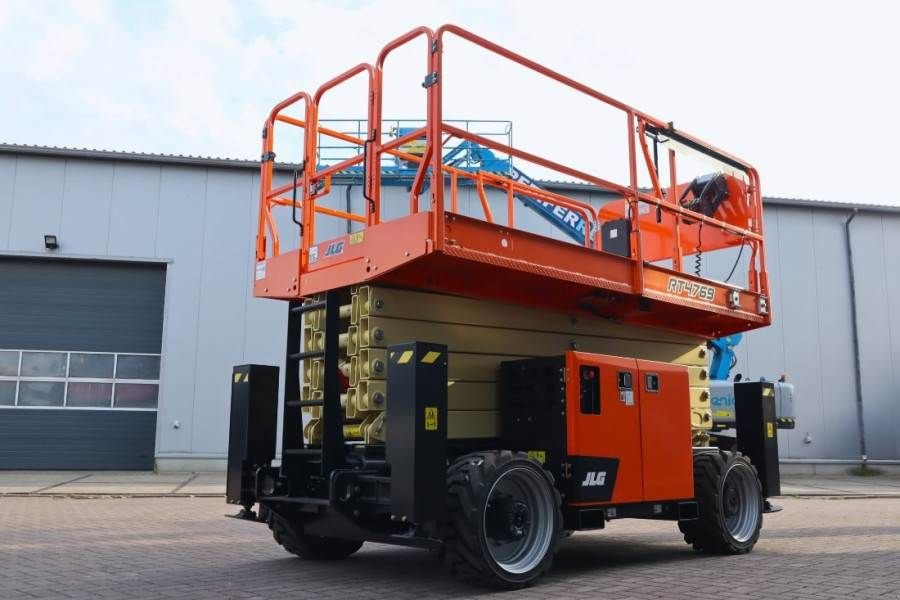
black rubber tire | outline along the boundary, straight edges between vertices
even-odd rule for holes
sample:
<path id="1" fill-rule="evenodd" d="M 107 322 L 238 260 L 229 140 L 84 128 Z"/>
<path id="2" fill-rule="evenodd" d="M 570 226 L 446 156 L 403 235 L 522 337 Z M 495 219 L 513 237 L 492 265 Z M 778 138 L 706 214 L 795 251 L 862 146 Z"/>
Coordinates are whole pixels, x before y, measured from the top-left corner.
<path id="1" fill-rule="evenodd" d="M 560 496 L 554 485 L 553 476 L 537 462 L 529 458 L 525 453 L 506 451 L 485 451 L 465 455 L 457 459 L 448 469 L 447 478 L 448 505 L 446 519 L 441 529 L 441 536 L 444 542 L 443 561 L 452 574 L 468 582 L 504 589 L 517 589 L 530 585 L 550 568 L 561 534 L 562 517 Z M 488 548 L 485 533 L 485 506 L 493 485 L 502 474 L 512 469 L 523 467 L 539 473 L 548 493 L 552 495 L 552 522 L 545 525 L 552 528 L 552 538 L 545 554 L 538 564 L 529 571 L 521 573 L 510 573 L 495 561 Z"/>
<path id="2" fill-rule="evenodd" d="M 730 555 L 750 552 L 758 540 L 762 524 L 763 500 L 757 471 L 750 461 L 741 454 L 723 451 L 698 452 L 694 457 L 694 474 L 695 496 L 698 503 L 699 516 L 697 520 L 679 522 L 679 528 L 684 535 L 684 540 L 699 552 Z M 744 475 L 752 479 L 755 494 L 751 497 L 742 498 L 742 501 L 758 503 L 759 517 L 754 530 L 746 540 L 738 540 L 729 531 L 725 522 L 725 510 L 723 502 L 725 479 L 731 471 L 736 469 L 745 470 Z"/>
<path id="3" fill-rule="evenodd" d="M 325 561 L 331 561 L 345 559 L 360 549 L 364 545 L 362 541 L 305 535 L 287 520 L 273 512 L 269 511 L 268 525 L 272 532 L 275 541 L 287 551 L 303 559 Z"/>

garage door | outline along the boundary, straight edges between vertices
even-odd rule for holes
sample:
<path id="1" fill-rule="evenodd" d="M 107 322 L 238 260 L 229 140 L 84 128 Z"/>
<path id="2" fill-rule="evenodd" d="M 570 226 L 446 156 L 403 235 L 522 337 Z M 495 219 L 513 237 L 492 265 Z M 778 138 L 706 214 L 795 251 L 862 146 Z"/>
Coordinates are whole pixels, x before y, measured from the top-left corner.
<path id="1" fill-rule="evenodd" d="M 153 469 L 166 266 L 157 264 L 93 261 L 31 259 L 0 257 L 0 452 L 0 469 Z"/>

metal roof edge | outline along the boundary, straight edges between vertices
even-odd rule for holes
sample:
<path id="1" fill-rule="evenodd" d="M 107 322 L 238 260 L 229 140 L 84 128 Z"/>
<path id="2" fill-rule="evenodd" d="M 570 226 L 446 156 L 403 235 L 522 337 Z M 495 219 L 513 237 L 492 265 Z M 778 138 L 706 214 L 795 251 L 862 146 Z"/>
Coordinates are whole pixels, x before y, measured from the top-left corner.
<path id="1" fill-rule="evenodd" d="M 764 206 L 769 205 L 782 207 L 803 208 L 809 208 L 829 210 L 868 212 L 878 212 L 885 213 L 900 214 L 900 206 L 877 204 L 832 201 L 809 199 L 770 196 L 763 197 Z"/>
<path id="2" fill-rule="evenodd" d="M 144 153 L 95 149 L 0 143 L 0 154 L 13 154 L 60 158 L 73 158 L 91 160 L 105 160 L 188 166 L 258 170 L 259 162 L 255 160 L 184 155 Z M 900 214 L 900 206 L 864 203 L 843 202 L 772 196 L 765 196 L 764 205 L 803 208 Z M 559 191 L 577 191 L 615 196 L 615 193 L 592 184 L 570 181 L 537 180 L 542 186 Z M 276 163 L 276 170 L 291 170 L 298 165 L 288 163 Z M 344 183 L 343 178 L 337 176 L 334 183 Z"/>
<path id="3" fill-rule="evenodd" d="M 186 155 L 162 154 L 105 150 L 95 149 L 59 147 L 0 143 L 0 154 L 14 154 L 61 158 L 72 158 L 100 160 L 129 161 L 156 164 L 172 164 L 190 166 L 194 166 L 259 169 L 259 162 L 250 160 L 215 157 L 206 157 Z"/>

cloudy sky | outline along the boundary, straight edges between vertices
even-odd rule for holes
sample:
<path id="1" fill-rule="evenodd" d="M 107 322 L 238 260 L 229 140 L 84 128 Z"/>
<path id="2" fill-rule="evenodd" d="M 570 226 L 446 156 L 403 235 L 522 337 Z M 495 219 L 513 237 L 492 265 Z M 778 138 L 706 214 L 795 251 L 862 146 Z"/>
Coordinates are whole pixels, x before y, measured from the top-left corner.
<path id="1" fill-rule="evenodd" d="M 900 204 L 895 177 L 900 129 L 896 115 L 900 102 L 900 11 L 893 2 L 567 2 L 415 0 L 251 1 L 0 1 L 0 142 L 250 158 L 258 155 L 260 125 L 271 104 L 299 89 L 311 89 L 350 65 L 373 60 L 383 43 L 416 25 L 459 24 L 665 120 L 755 164 L 761 172 L 765 194 L 842 201 Z M 513 120 L 516 142 L 531 150 L 618 180 L 625 149 L 625 124 L 620 118 L 562 94 L 459 43 L 448 43 L 445 117 Z M 423 107 L 424 51 L 416 45 L 391 61 L 385 116 L 418 117 Z M 330 97 L 324 116 L 358 117 L 365 113 L 364 92 L 358 84 Z"/>

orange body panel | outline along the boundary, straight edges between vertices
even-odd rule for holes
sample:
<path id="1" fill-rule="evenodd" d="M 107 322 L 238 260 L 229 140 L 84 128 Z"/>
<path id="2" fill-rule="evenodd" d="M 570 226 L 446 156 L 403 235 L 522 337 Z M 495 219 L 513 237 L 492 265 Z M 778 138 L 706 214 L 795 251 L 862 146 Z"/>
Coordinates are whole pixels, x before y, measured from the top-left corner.
<path id="1" fill-rule="evenodd" d="M 640 374 L 640 381 L 634 382 L 640 393 L 641 428 L 644 492 L 644 501 L 679 499 L 688 499 L 694 496 L 693 475 L 693 458 L 690 419 L 689 379 L 687 369 L 683 366 L 637 359 L 636 363 Z M 660 383 L 658 391 L 648 390 L 647 375 L 658 374 Z"/>
<path id="2" fill-rule="evenodd" d="M 634 393 L 629 403 L 621 399 L 616 376 L 620 372 L 630 372 L 634 381 L 638 375 L 635 359 L 631 359 L 568 351 L 566 358 L 567 451 L 570 456 L 601 457 L 613 457 L 620 461 L 610 504 L 639 502 L 643 500 L 641 425 L 639 398 Z M 600 366 L 600 414 L 582 414 L 580 408 L 578 367 L 583 364 Z"/>
<path id="3" fill-rule="evenodd" d="M 613 458 L 619 460 L 611 499 L 607 502 L 586 503 L 580 502 L 572 505 L 617 504 L 638 502 L 691 499 L 694 495 L 688 371 L 686 367 L 664 363 L 577 352 L 566 353 L 567 453 L 572 457 Z M 599 367 L 599 414 L 582 413 L 579 378 L 582 365 Z M 648 383 L 647 376 L 654 376 L 658 383 L 656 392 Z M 628 373 L 631 380 L 624 387 L 619 376 Z"/>

